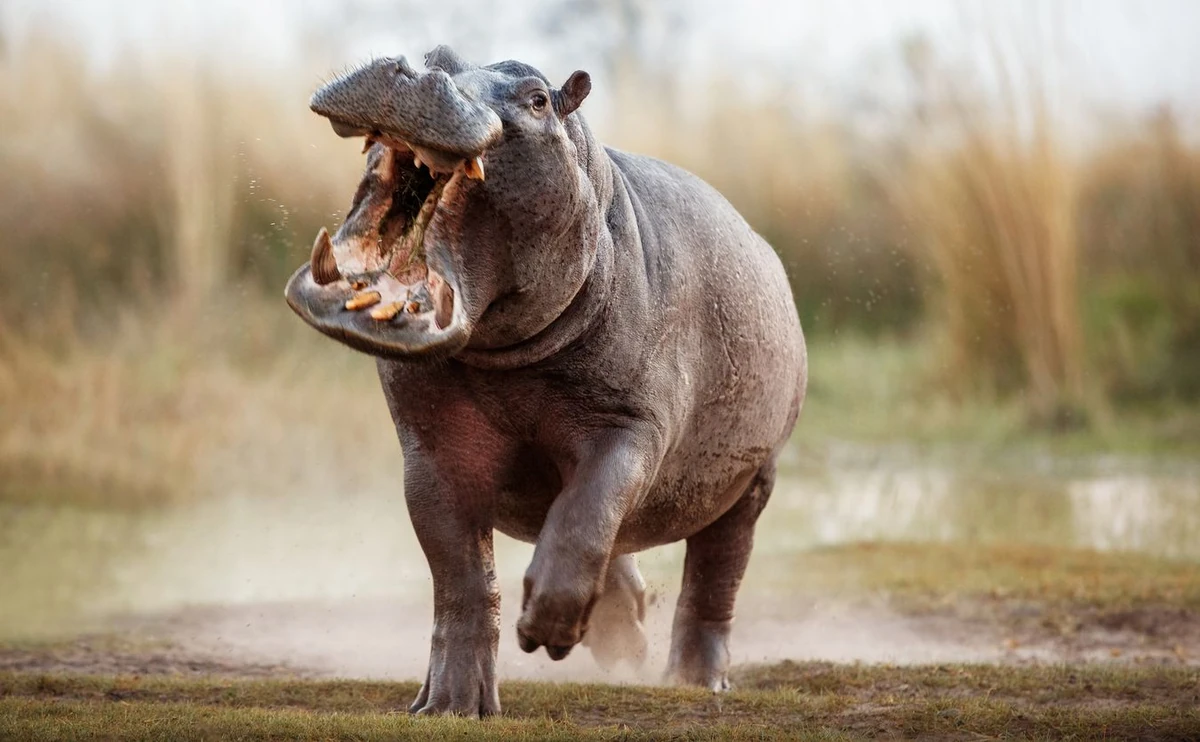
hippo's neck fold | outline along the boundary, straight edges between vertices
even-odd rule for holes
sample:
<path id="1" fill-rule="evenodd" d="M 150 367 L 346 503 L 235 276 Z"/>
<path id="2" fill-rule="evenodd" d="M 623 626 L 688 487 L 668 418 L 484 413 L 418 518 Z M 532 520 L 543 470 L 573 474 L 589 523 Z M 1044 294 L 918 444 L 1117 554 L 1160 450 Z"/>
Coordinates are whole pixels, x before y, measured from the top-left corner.
<path id="1" fill-rule="evenodd" d="M 597 244 L 594 259 L 587 276 L 569 305 L 545 328 L 528 338 L 507 346 L 492 348 L 466 348 L 456 354 L 455 359 L 469 366 L 494 370 L 520 368 L 535 364 L 551 356 L 587 334 L 599 318 L 613 290 L 615 253 L 612 240 L 607 230 L 601 229 L 597 234 Z"/>
<path id="2" fill-rule="evenodd" d="M 572 239 L 595 241 L 592 261 L 578 290 L 565 309 L 547 325 L 526 338 L 506 346 L 487 348 L 465 348 L 453 357 L 457 360 L 472 367 L 499 370 L 525 367 L 542 361 L 586 335 L 599 319 L 613 292 L 617 257 L 613 237 L 608 227 L 608 213 L 613 206 L 616 172 L 615 167 L 605 150 L 596 144 L 586 126 L 580 122 L 571 133 L 579 154 L 579 162 L 592 186 L 595 194 L 595 209 L 583 217 L 590 222 Z M 567 249 L 588 250 L 587 244 L 563 245 Z"/>

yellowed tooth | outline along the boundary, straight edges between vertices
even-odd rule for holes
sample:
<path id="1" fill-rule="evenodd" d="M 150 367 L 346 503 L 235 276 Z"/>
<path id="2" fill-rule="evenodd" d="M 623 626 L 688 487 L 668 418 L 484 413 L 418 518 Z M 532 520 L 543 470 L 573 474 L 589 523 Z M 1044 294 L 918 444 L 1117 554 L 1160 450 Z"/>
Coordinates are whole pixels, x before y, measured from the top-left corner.
<path id="1" fill-rule="evenodd" d="M 405 308 L 407 312 L 411 314 L 417 314 L 420 310 L 420 304 L 416 301 L 409 301 Z"/>
<path id="2" fill-rule="evenodd" d="M 351 282 L 351 287 L 355 292 L 360 291 L 366 288 L 368 284 L 364 281 L 356 280 Z"/>
<path id="3" fill-rule="evenodd" d="M 414 158 L 413 156 L 414 164 L 414 168 L 420 169 L 423 164 L 418 154 L 414 153 Z"/>
<path id="4" fill-rule="evenodd" d="M 470 159 L 465 162 L 465 173 L 470 178 L 482 181 L 486 178 L 483 164 L 480 155 Z"/>
<path id="5" fill-rule="evenodd" d="M 378 306 L 371 310 L 370 315 L 372 319 L 379 321 L 388 321 L 394 318 L 404 307 L 404 303 L 398 301 Z"/>
<path id="6" fill-rule="evenodd" d="M 381 296 L 379 292 L 374 290 L 361 292 L 345 302 L 345 309 L 352 311 L 358 311 L 373 306 L 381 301 Z"/>
<path id="7" fill-rule="evenodd" d="M 365 154 L 372 146 L 376 142 L 372 136 L 366 136 L 363 144 L 362 153 Z"/>

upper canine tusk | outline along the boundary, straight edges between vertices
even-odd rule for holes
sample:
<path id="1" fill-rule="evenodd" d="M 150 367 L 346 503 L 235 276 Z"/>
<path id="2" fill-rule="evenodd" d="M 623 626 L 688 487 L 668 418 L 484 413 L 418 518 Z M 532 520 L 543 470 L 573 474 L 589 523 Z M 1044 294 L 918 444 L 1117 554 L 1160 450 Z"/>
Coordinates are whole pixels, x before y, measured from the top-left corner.
<path id="1" fill-rule="evenodd" d="M 483 163 L 480 155 L 470 159 L 465 162 L 465 173 L 469 178 L 483 181 L 485 178 L 485 173 Z"/>
<path id="2" fill-rule="evenodd" d="M 342 279 L 333 254 L 331 240 L 327 230 L 323 226 L 314 241 L 310 261 L 310 270 L 314 281 L 319 285 L 326 285 Z"/>

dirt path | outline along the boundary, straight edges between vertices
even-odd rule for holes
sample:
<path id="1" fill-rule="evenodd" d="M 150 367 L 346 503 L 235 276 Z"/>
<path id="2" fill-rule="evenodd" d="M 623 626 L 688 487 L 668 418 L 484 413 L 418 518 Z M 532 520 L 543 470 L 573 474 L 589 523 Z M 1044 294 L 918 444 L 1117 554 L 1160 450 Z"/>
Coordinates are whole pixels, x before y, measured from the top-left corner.
<path id="1" fill-rule="evenodd" d="M 1200 621 L 1186 610 L 1166 608 L 1101 614 L 1048 612 L 1031 605 L 973 599 L 970 603 L 904 615 L 882 602 L 811 601 L 788 606 L 764 602 L 743 607 L 734 635 L 734 664 L 776 663 L 781 660 L 904 665 L 967 663 L 1011 664 L 1096 662 L 1200 666 Z M 103 633 L 53 644 L 0 647 L 0 670 L 142 675 L 156 674 L 333 677 L 371 679 L 419 679 L 427 666 L 430 606 L 390 599 L 356 600 L 197 607 L 162 615 L 122 617 Z M 650 609 L 647 624 L 652 649 L 649 661 L 639 670 L 623 666 L 609 673 L 599 669 L 583 647 L 561 662 L 551 662 L 544 653 L 525 655 L 513 639 L 518 599 L 505 595 L 499 668 L 503 678 L 656 684 L 665 664 L 673 599 L 659 599 Z"/>

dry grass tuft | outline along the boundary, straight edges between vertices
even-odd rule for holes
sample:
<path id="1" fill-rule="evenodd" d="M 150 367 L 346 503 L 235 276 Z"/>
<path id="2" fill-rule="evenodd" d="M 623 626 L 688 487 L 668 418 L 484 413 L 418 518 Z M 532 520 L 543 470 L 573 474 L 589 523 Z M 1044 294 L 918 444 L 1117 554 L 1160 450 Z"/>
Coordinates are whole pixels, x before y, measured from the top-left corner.
<path id="1" fill-rule="evenodd" d="M 327 124 L 303 111 L 309 91 L 302 73 L 291 79 L 258 79 L 244 69 L 228 72 L 175 58 L 129 58 L 109 68 L 97 68 L 63 37 L 41 30 L 6 47 L 0 58 L 0 116 L 5 122 L 5 137 L 0 143 L 0 221 L 11 249 L 0 264 L 0 326 L 44 330 L 44 336 L 61 334 L 60 321 L 75 329 L 110 325 L 117 307 L 129 305 L 131 297 L 198 305 L 214 291 L 252 282 L 276 293 L 281 277 L 302 260 L 317 228 L 349 200 L 360 164 L 356 147 L 329 134 Z"/>
<path id="2" fill-rule="evenodd" d="M 1024 392 L 1035 421 L 1056 425 L 1068 423 L 1082 408 L 1084 363 L 1078 287 L 1077 190 L 1074 166 L 1066 149 L 1048 85 L 1037 72 L 1017 81 L 1004 56 L 996 51 L 994 69 L 999 85 L 996 102 L 970 91 L 967 78 L 946 74 L 922 79 L 934 103 L 922 119 L 903 185 L 896 184 L 897 199 L 923 234 L 923 245 L 938 276 L 934 318 L 944 328 L 949 354 L 949 379 L 961 388 Z"/>
<path id="3" fill-rule="evenodd" d="M 199 314 L 182 304 L 150 316 L 129 310 L 113 327 L 88 342 L 74 341 L 53 352 L 10 331 L 0 344 L 0 494 L 0 501 L 131 506 L 222 494 L 230 485 L 265 496 L 285 496 L 331 486 L 356 487 L 356 476 L 379 476 L 385 467 L 359 472 L 343 462 L 395 458 L 398 449 L 385 408 L 377 403 L 378 388 L 369 359 L 325 341 L 295 319 L 282 303 L 247 302 L 224 296 L 212 301 L 221 308 Z"/>

